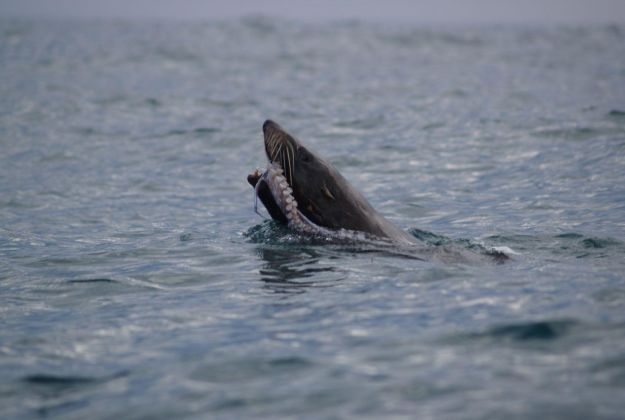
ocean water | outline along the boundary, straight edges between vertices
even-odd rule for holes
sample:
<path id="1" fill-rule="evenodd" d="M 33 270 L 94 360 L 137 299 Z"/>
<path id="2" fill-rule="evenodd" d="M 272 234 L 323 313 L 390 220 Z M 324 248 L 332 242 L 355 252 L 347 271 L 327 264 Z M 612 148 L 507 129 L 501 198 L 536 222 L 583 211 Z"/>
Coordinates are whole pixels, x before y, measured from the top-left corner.
<path id="1" fill-rule="evenodd" d="M 30 21 L 0 20 L 0 406 L 3 418 L 221 418 L 618 419 L 625 408 L 625 26 L 432 27 L 351 22 L 301 23 L 258 17 L 218 22 Z M 270 117 L 332 163 L 389 219 L 433 248 L 446 244 L 462 249 L 504 247 L 512 258 L 504 264 L 465 264 L 421 260 L 352 244 L 326 244 L 307 240 L 255 214 L 247 174 L 266 164 L 260 125 Z"/>

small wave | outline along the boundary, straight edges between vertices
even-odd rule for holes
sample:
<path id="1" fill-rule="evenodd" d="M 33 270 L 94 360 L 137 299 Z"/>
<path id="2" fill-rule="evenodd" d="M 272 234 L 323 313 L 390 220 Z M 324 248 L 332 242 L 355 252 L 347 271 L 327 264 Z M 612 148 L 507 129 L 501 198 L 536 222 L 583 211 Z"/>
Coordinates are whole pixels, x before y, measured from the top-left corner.
<path id="1" fill-rule="evenodd" d="M 150 107 L 158 107 L 162 105 L 162 104 L 158 99 L 154 98 L 147 98 L 144 100 L 144 104 L 149 106 Z"/>
<path id="2" fill-rule="evenodd" d="M 291 369 L 292 368 L 308 367 L 313 366 L 313 362 L 308 359 L 296 356 L 291 356 L 289 357 L 285 357 L 277 358 L 273 359 L 268 362 L 271 366 L 276 367 L 287 368 Z"/>
<path id="3" fill-rule="evenodd" d="M 182 136 L 191 135 L 201 137 L 221 131 L 219 128 L 211 127 L 199 127 L 192 129 L 174 129 L 165 133 L 160 137 L 178 136 Z"/>
<path id="4" fill-rule="evenodd" d="M 403 47 L 411 47 L 423 45 L 429 45 L 436 44 L 460 47 L 479 47 L 485 45 L 485 39 L 469 32 L 449 31 L 436 31 L 424 29 L 414 29 L 410 28 L 408 29 L 398 30 L 391 33 L 385 32 L 379 34 L 380 39 L 392 45 Z"/>
<path id="5" fill-rule="evenodd" d="M 487 247 L 489 249 L 496 253 L 500 253 L 506 255 L 522 255 L 521 253 L 517 252 L 511 248 L 507 246 L 495 246 L 491 247 Z"/>
<path id="6" fill-rule="evenodd" d="M 251 15 L 244 16 L 240 19 L 240 23 L 251 30 L 261 35 L 268 35 L 276 32 L 280 23 L 278 19 L 270 17 L 264 15 L 254 14 L 249 14 Z"/>
<path id="7" fill-rule="evenodd" d="M 615 239 L 607 237 L 591 237 L 583 235 L 572 234 L 570 235 L 559 235 L 555 238 L 562 240 L 559 244 L 558 253 L 564 252 L 577 258 L 601 258 L 609 256 L 615 253 L 622 255 L 625 251 L 625 244 Z"/>
<path id="8" fill-rule="evenodd" d="M 429 245 L 437 247 L 442 247 L 450 245 L 455 246 L 476 252 L 480 254 L 485 255 L 491 258 L 496 262 L 500 263 L 510 259 L 510 255 L 520 255 L 520 253 L 512 250 L 509 246 L 502 245 L 500 246 L 492 246 L 469 239 L 453 239 L 415 228 L 409 230 L 410 234 L 419 240 Z"/>
<path id="9" fill-rule="evenodd" d="M 481 341 L 485 340 L 489 341 L 528 342 L 534 342 L 551 341 L 559 339 L 569 334 L 572 328 L 578 324 L 576 321 L 568 320 L 549 320 L 545 321 L 533 321 L 521 323 L 513 323 L 500 325 L 489 328 L 484 331 L 471 333 L 462 333 L 454 337 L 450 337 L 452 342 L 465 343 L 468 341 Z"/>
<path id="10" fill-rule="evenodd" d="M 608 115 L 609 117 L 624 118 L 625 118 L 625 110 L 614 109 L 610 111 L 609 110 Z"/>
<path id="11" fill-rule="evenodd" d="M 413 228 L 409 229 L 409 233 L 417 239 L 427 244 L 436 246 L 445 245 L 452 243 L 452 239 L 444 236 L 434 234 L 434 233 L 418 229 L 419 228 Z"/>
<path id="12" fill-rule="evenodd" d="M 605 134 L 605 129 L 601 129 L 593 127 L 583 126 L 571 126 L 569 127 L 544 127 L 534 130 L 532 134 L 539 137 L 546 138 L 559 138 L 571 140 L 588 140 L 596 137 Z"/>
<path id="13" fill-rule="evenodd" d="M 202 366 L 198 366 L 191 375 L 192 379 L 200 382 L 219 383 L 228 383 L 252 380 L 264 377 L 269 374 L 291 374 L 314 367 L 314 362 L 306 358 L 297 356 L 288 356 L 282 357 L 266 358 L 261 355 L 258 357 L 235 357 L 224 360 L 218 363 L 208 362 Z"/>
<path id="14" fill-rule="evenodd" d="M 546 251 L 558 255 L 562 255 L 577 258 L 601 258 L 612 255 L 622 255 L 625 251 L 625 244 L 613 238 L 588 236 L 577 232 L 568 232 L 556 235 L 515 235 L 501 236 L 497 235 L 484 238 L 485 242 L 489 244 L 493 247 L 504 246 L 509 246 L 523 254 L 528 253 L 534 254 L 537 251 Z"/>
<path id="15" fill-rule="evenodd" d="M 23 378 L 23 381 L 31 384 L 42 385 L 58 385 L 63 386 L 80 385 L 97 382 L 99 379 L 91 377 L 75 376 L 61 376 L 45 374 L 34 374 L 32 375 L 28 375 Z"/>
<path id="16" fill-rule="evenodd" d="M 84 279 L 75 279 L 69 280 L 69 283 L 119 283 L 118 281 L 113 279 L 107 278 L 88 278 Z"/>
<path id="17" fill-rule="evenodd" d="M 620 245 L 620 242 L 610 238 L 596 238 L 591 237 L 587 238 L 581 239 L 581 243 L 584 247 L 589 248 L 601 249 L 604 248 L 617 245 Z"/>
<path id="18" fill-rule="evenodd" d="M 179 236 L 179 240 L 182 242 L 187 242 L 193 240 L 193 234 L 189 233 L 184 233 Z"/>
<path id="19" fill-rule="evenodd" d="M 560 320 L 561 321 L 543 321 L 518 324 L 512 324 L 495 327 L 484 333 L 485 336 L 489 336 L 495 338 L 508 338 L 516 341 L 539 340 L 551 340 L 559 338 L 565 335 L 576 322 Z"/>
<path id="20" fill-rule="evenodd" d="M 262 244 L 279 244 L 287 242 L 293 242 L 293 235 L 287 228 L 272 220 L 266 220 L 261 223 L 253 226 L 244 232 L 244 236 L 250 239 L 250 242 Z"/>
<path id="21" fill-rule="evenodd" d="M 568 232 L 570 233 L 565 233 L 557 235 L 556 234 L 556 238 L 575 239 L 581 238 L 585 237 L 581 234 L 572 232 Z"/>
<path id="22" fill-rule="evenodd" d="M 128 375 L 129 371 L 120 371 L 120 372 L 110 375 L 100 377 L 96 376 L 85 376 L 63 375 L 58 375 L 43 373 L 26 375 L 21 380 L 26 383 L 34 385 L 57 387 L 67 387 L 82 386 L 92 384 L 101 383 L 120 378 Z"/>

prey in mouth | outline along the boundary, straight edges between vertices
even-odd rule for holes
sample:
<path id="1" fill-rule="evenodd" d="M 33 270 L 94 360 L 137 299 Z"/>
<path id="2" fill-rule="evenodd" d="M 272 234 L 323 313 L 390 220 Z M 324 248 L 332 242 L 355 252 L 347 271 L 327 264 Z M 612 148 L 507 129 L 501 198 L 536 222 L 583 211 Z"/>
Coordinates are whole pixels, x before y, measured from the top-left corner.
<path id="1" fill-rule="evenodd" d="M 358 191 L 329 163 L 309 149 L 274 122 L 268 119 L 263 125 L 264 147 L 269 163 L 264 171 L 257 170 L 248 176 L 248 182 L 254 187 L 256 196 L 263 204 L 273 219 L 286 224 L 292 229 L 300 233 L 320 235 L 332 238 L 347 239 L 364 239 L 369 238 L 411 243 L 410 236 L 397 228 L 380 215 Z"/>

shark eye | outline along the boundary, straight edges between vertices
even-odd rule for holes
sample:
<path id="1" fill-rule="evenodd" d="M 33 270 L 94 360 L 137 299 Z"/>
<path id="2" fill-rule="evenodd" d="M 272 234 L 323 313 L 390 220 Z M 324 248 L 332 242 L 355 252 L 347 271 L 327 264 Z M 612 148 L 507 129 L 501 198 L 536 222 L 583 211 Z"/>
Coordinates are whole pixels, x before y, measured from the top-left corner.
<path id="1" fill-rule="evenodd" d="M 308 152 L 304 149 L 300 149 L 300 158 L 302 162 L 309 162 L 310 160 L 310 156 Z"/>

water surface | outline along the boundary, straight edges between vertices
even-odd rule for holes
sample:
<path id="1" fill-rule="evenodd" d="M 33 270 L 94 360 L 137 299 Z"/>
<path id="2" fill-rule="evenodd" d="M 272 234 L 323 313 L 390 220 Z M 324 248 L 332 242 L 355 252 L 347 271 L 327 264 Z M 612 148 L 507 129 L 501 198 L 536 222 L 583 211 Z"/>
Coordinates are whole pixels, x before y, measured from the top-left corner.
<path id="1" fill-rule="evenodd" d="M 625 409 L 625 35 L 624 27 L 422 27 L 356 23 L 306 24 L 260 18 L 204 23 L 157 23 L 0 20 L 0 388 L 0 400 L 4 417 L 109 418 L 113 417 L 310 418 L 619 418 Z M 509 263 L 468 265 L 423 261 L 352 245 L 310 243 L 255 215 L 247 174 L 264 163 L 261 126 L 266 117 L 274 119 L 331 162 L 388 218 L 433 247 L 450 244 L 461 249 L 505 246 L 516 253 Z"/>

